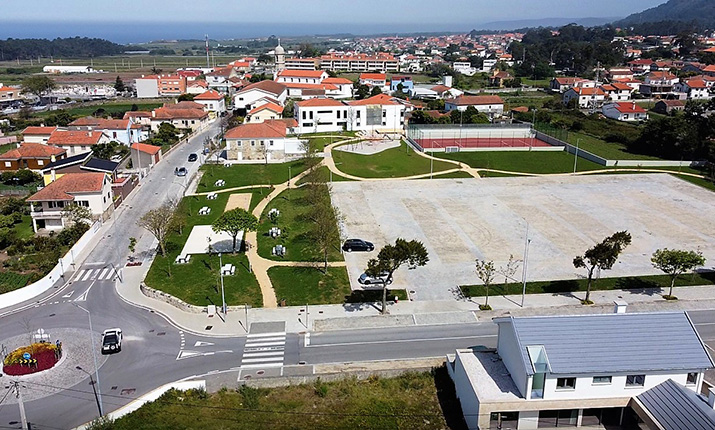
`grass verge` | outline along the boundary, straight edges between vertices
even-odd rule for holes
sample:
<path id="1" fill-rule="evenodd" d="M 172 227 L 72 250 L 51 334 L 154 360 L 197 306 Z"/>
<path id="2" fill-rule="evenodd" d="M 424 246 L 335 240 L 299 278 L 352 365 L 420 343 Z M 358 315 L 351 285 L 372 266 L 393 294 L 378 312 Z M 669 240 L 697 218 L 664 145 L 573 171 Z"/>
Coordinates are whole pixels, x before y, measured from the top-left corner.
<path id="1" fill-rule="evenodd" d="M 318 177 L 323 181 L 328 183 L 332 180 L 333 182 L 346 181 L 352 181 L 354 180 L 334 173 L 331 176 L 329 168 L 325 166 L 319 166 L 317 170 Z M 296 185 L 300 185 L 306 183 L 305 176 L 304 178 L 299 179 Z"/>
<path id="2" fill-rule="evenodd" d="M 403 141 L 399 148 L 393 148 L 371 155 L 364 155 L 336 150 L 332 151 L 333 157 L 338 169 L 348 174 L 365 178 L 397 178 L 430 173 L 431 164 L 430 160 L 417 154 L 412 149 L 408 151 L 406 145 Z M 457 167 L 452 164 L 438 161 L 434 161 L 432 168 L 434 172 L 449 170 Z"/>
<path id="3" fill-rule="evenodd" d="M 295 306 L 307 304 L 312 305 L 345 303 L 345 299 L 351 292 L 346 267 L 329 267 L 326 274 L 322 272 L 322 266 L 318 267 L 272 267 L 267 271 L 273 285 L 278 300 L 285 299 L 288 306 Z"/>
<path id="4" fill-rule="evenodd" d="M 201 192 L 215 191 L 228 188 L 255 185 L 273 185 L 285 182 L 289 179 L 289 173 L 293 178 L 307 168 L 303 159 L 290 162 L 275 164 L 239 164 L 228 167 L 221 165 L 206 165 L 202 166 L 204 173 L 196 191 Z M 213 184 L 220 179 L 225 180 L 225 185 L 221 187 L 217 187 Z"/>
<path id="5" fill-rule="evenodd" d="M 440 153 L 435 155 L 441 158 L 464 162 L 472 167 L 519 172 L 539 174 L 564 173 L 572 172 L 574 167 L 574 156 L 562 151 L 557 152 L 545 151 L 508 151 L 478 151 L 480 152 Z M 579 157 L 577 164 L 577 171 L 599 170 L 605 167 Z"/>

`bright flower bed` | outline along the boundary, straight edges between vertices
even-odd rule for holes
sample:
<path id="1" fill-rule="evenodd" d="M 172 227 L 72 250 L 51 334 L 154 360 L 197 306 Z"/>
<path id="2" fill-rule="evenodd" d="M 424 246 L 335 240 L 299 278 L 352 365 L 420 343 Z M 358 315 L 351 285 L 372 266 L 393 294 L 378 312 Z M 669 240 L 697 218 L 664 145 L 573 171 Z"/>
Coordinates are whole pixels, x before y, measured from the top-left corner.
<path id="1" fill-rule="evenodd" d="M 35 343 L 31 345 L 21 347 L 11 352 L 5 359 L 3 363 L 3 370 L 6 374 L 15 376 L 20 375 L 25 375 L 34 373 L 52 368 L 59 360 L 61 356 L 61 352 L 56 345 L 49 343 Z M 31 359 L 37 360 L 36 365 L 32 365 L 22 364 L 23 356 L 24 353 L 31 353 Z"/>

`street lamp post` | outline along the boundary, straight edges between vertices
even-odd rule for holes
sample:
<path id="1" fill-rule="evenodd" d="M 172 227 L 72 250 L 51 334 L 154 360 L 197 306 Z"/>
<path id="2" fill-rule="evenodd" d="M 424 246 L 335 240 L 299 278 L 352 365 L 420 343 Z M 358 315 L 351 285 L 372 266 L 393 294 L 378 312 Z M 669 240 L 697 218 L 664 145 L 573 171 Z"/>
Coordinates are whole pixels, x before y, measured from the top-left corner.
<path id="1" fill-rule="evenodd" d="M 96 385 L 91 373 L 90 373 L 85 370 L 80 366 L 76 366 L 76 369 L 81 371 L 85 373 L 89 376 L 92 387 L 100 416 L 102 416 L 102 409 L 100 403 L 99 397 L 97 392 Z"/>
<path id="2" fill-rule="evenodd" d="M 97 399 L 100 416 L 104 416 L 103 411 L 101 395 L 101 389 L 97 363 L 95 343 L 93 334 L 94 334 L 92 326 L 91 314 L 90 311 L 75 303 L 73 303 L 75 306 L 84 311 L 88 314 L 89 325 L 90 331 L 90 336 L 92 347 L 92 355 L 94 362 L 96 380 L 97 394 Z"/>
<path id="3" fill-rule="evenodd" d="M 577 140 L 575 153 L 574 164 L 574 169 L 573 173 L 574 175 L 576 174 L 577 162 L 579 148 L 580 138 L 578 139 Z"/>
<path id="4" fill-rule="evenodd" d="M 224 283 L 223 274 L 222 255 L 219 251 L 218 255 L 220 260 L 220 268 L 219 266 L 220 274 L 221 285 L 222 301 L 222 310 L 225 318 L 227 311 L 225 299 Z"/>
<path id="5" fill-rule="evenodd" d="M 288 184 L 288 188 L 290 188 L 290 184 L 292 177 L 291 166 L 288 166 L 289 170 L 289 177 Z"/>
<path id="6" fill-rule="evenodd" d="M 527 277 L 528 253 L 531 240 L 529 237 L 529 225 L 527 221 L 526 235 L 525 240 L 524 261 L 522 277 L 523 287 L 522 294 L 521 307 L 524 308 Z"/>

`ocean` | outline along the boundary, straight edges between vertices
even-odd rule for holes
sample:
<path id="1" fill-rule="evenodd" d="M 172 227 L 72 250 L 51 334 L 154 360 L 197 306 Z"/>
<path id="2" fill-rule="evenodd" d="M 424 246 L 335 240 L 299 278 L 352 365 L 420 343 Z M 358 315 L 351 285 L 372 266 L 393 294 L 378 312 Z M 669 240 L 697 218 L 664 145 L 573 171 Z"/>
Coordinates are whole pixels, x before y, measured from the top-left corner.
<path id="1" fill-rule="evenodd" d="M 157 23 L 145 22 L 18 22 L 0 22 L 0 39 L 15 38 L 43 38 L 52 39 L 58 37 L 96 37 L 123 44 L 137 44 L 156 40 L 203 39 L 205 34 L 215 40 L 241 39 L 266 37 L 273 35 L 279 37 L 325 35 L 363 35 L 432 32 L 467 32 L 471 30 L 470 25 L 399 23 L 394 24 L 330 23 L 229 23 L 161 22 Z"/>

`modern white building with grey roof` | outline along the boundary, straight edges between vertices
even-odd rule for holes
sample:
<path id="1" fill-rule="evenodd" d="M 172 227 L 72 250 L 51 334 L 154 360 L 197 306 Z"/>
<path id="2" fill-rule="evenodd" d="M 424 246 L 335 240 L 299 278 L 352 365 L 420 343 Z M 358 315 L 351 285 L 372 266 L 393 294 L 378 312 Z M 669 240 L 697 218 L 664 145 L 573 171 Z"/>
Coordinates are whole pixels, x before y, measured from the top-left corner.
<path id="1" fill-rule="evenodd" d="M 686 313 L 620 313 L 593 315 L 495 318 L 494 322 L 498 325 L 497 351 L 458 350 L 455 355 L 448 357 L 448 370 L 453 379 L 466 421 L 470 429 L 512 428 L 521 429 L 614 425 L 634 425 L 642 421 L 630 406 L 633 398 L 667 381 L 673 381 L 696 393 L 702 389 L 704 371 L 714 366 L 701 340 Z"/>

